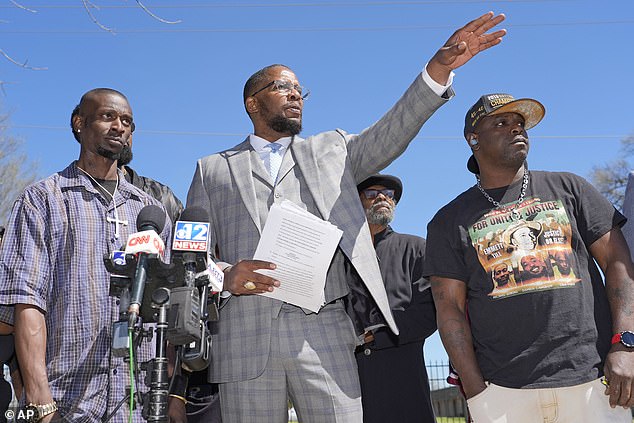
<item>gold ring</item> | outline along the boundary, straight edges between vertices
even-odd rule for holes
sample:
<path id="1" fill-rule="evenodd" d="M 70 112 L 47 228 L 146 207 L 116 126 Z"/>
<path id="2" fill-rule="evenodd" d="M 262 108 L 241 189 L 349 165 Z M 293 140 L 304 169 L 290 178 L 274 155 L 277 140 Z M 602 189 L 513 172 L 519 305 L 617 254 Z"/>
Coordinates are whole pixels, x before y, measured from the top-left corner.
<path id="1" fill-rule="evenodd" d="M 256 285 L 255 283 L 251 281 L 248 281 L 243 284 L 243 287 L 248 290 L 252 290 L 256 289 Z"/>

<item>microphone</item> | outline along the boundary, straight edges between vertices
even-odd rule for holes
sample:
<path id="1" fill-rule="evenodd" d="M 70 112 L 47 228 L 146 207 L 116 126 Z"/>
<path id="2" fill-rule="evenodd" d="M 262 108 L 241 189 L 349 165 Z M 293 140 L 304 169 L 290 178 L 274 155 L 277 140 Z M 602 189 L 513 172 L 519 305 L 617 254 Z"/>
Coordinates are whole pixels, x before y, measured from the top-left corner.
<path id="1" fill-rule="evenodd" d="M 195 285 L 196 275 L 198 269 L 197 262 L 200 262 L 200 267 L 205 268 L 208 248 L 209 219 L 207 211 L 200 207 L 191 207 L 183 210 L 175 226 L 172 250 L 174 256 L 181 259 L 185 270 L 185 286 L 192 287 Z"/>
<path id="2" fill-rule="evenodd" d="M 214 261 L 209 252 L 208 256 L 206 269 L 196 275 L 196 279 L 203 278 L 208 280 L 210 290 L 212 294 L 216 294 L 222 292 L 224 288 L 224 273 Z"/>
<path id="3" fill-rule="evenodd" d="M 185 271 L 185 286 L 192 286 L 195 280 L 200 288 L 207 280 L 212 293 L 222 292 L 224 275 L 213 259 L 208 247 L 209 222 L 206 210 L 200 207 L 191 207 L 184 209 L 175 225 L 174 238 L 172 245 L 172 256 L 182 261 Z"/>
<path id="4" fill-rule="evenodd" d="M 202 279 L 197 280 L 198 271 L 207 268 L 208 233 L 209 229 L 208 214 L 206 210 L 200 207 L 191 207 L 183 210 L 179 218 L 175 223 L 172 247 L 172 255 L 173 263 L 182 263 L 184 274 L 184 286 L 172 289 L 168 317 L 168 327 L 167 334 L 169 342 L 174 345 L 184 345 L 201 341 L 201 319 L 205 317 L 203 312 L 207 299 L 207 287 L 202 284 Z"/>
<path id="5" fill-rule="evenodd" d="M 135 254 L 137 258 L 137 264 L 130 292 L 130 302 L 128 308 L 128 326 L 133 327 L 138 317 L 143 297 L 148 268 L 148 255 L 153 254 L 162 255 L 164 251 L 164 243 L 158 234 L 164 229 L 166 214 L 159 206 L 153 205 L 148 205 L 143 208 L 137 217 L 136 224 L 139 232 L 131 234 L 126 245 L 125 254 Z"/>

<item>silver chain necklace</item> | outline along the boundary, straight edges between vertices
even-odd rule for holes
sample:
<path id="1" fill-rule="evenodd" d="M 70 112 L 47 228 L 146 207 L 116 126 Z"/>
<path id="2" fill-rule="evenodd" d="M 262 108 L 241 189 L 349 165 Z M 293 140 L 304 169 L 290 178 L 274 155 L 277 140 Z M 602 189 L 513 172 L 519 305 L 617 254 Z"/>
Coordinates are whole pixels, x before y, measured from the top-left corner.
<path id="1" fill-rule="evenodd" d="M 91 175 L 85 170 L 83 169 L 76 163 L 76 167 L 80 170 L 86 175 L 98 186 L 108 195 L 111 197 L 113 203 L 114 211 L 114 219 L 107 216 L 106 219 L 109 223 L 115 223 L 115 238 L 118 239 L 120 235 L 119 228 L 120 223 L 125 226 L 129 225 L 127 220 L 119 220 L 117 209 L 117 205 L 113 195 L 116 195 L 119 183 L 119 178 L 118 174 L 114 190 L 112 194 L 101 184 Z"/>
<path id="2" fill-rule="evenodd" d="M 518 199 L 513 207 L 511 211 L 511 215 L 514 220 L 518 220 L 521 218 L 521 214 L 517 210 L 519 206 L 523 201 L 525 196 L 528 185 L 529 179 L 529 173 L 526 165 L 524 169 L 523 180 L 520 195 Z M 484 197 L 497 208 L 501 207 L 500 203 L 492 198 L 481 186 L 481 181 L 479 175 L 476 175 L 477 183 L 477 187 Z"/>

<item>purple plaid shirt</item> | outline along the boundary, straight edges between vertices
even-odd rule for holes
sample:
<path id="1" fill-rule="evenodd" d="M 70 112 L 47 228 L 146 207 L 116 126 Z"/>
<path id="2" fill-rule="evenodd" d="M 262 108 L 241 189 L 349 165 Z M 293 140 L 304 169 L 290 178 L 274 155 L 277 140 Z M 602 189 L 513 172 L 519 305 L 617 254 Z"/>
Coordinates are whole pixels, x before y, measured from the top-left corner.
<path id="1" fill-rule="evenodd" d="M 72 163 L 66 169 L 28 187 L 14 205 L 0 252 L 0 321 L 13 324 L 13 304 L 33 304 L 44 311 L 47 331 L 46 362 L 51 391 L 64 421 L 76 423 L 101 421 L 125 395 L 125 389 L 130 380 L 128 363 L 111 355 L 112 323 L 119 319 L 118 299 L 109 296 L 109 275 L 103 263 L 103 254 L 124 249 L 128 236 L 136 231 L 136 216 L 145 205 L 160 203 L 127 182 L 119 171 L 119 186 L 114 196 L 119 220 L 127 220 L 128 225 L 119 224 L 119 237 L 115 237 L 115 223 L 106 221 L 106 217 L 115 218 L 112 200 L 105 197 L 94 188 L 89 178 Z M 139 363 L 154 356 L 154 342 L 144 341 L 137 352 Z M 110 422 L 128 422 L 129 409 L 127 400 Z M 166 225 L 161 235 L 169 252 L 171 225 L 166 218 Z M 144 372 L 135 378 L 135 389 L 146 390 L 143 378 Z M 138 407 L 134 414 L 134 422 L 143 421 Z"/>

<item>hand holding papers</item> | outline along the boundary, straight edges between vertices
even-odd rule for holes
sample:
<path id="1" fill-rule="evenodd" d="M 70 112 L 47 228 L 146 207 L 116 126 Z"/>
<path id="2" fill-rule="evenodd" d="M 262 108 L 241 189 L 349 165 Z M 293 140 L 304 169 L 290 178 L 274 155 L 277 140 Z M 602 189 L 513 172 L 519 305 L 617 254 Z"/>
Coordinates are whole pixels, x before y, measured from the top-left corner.
<path id="1" fill-rule="evenodd" d="M 342 231 L 330 223 L 321 219 L 302 209 L 290 201 L 285 201 L 280 204 L 274 204 L 271 208 L 253 259 L 273 262 L 277 266 L 275 270 L 261 270 L 257 271 L 280 281 L 280 287 L 269 293 L 258 294 L 287 302 L 317 313 L 324 302 L 324 291 L 326 274 L 338 243 L 342 235 Z"/>

